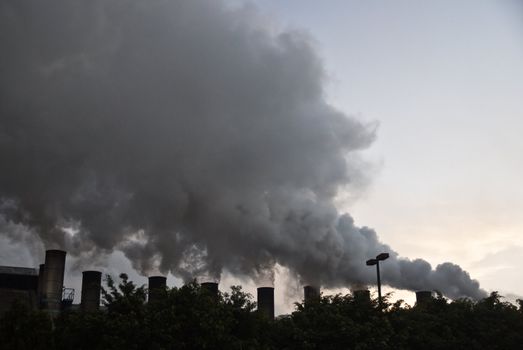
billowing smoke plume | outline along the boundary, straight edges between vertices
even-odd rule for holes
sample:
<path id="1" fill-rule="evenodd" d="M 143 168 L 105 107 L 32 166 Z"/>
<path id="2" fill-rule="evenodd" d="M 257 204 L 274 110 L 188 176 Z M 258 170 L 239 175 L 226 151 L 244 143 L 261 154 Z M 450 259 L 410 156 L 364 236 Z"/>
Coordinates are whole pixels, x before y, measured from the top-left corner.
<path id="1" fill-rule="evenodd" d="M 374 273 L 363 261 L 381 251 L 391 252 L 391 258 L 384 266 L 385 282 L 394 287 L 413 289 L 438 289 L 450 297 L 484 295 L 477 282 L 456 265 L 444 264 L 433 270 L 427 262 L 402 260 L 388 247 L 380 243 L 374 230 L 356 227 L 348 214 L 339 214 L 332 201 L 339 190 L 355 189 L 365 176 L 356 152 L 369 146 L 374 138 L 374 125 L 366 125 L 332 108 L 324 101 L 324 70 L 309 37 L 299 32 L 274 30 L 251 7 L 233 9 L 218 1 L 131 1 L 7 0 L 0 3 L 0 190 L 3 234 L 18 237 L 8 227 L 25 227 L 49 247 L 61 247 L 73 254 L 94 256 L 118 249 L 124 251 L 139 271 L 155 268 L 186 278 L 205 273 L 217 278 L 224 269 L 239 275 L 261 276 L 277 263 L 288 267 L 298 278 L 328 286 L 346 286 L 352 283 L 373 283 Z"/>

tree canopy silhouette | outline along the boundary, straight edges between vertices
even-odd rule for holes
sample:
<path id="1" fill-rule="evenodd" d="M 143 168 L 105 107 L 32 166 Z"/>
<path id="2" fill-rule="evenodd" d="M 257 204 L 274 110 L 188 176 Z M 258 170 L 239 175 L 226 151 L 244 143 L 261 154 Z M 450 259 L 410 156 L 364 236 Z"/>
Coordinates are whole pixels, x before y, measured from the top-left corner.
<path id="1" fill-rule="evenodd" d="M 12 307 L 0 320 L 0 349 L 359 349 L 519 349 L 523 344 L 523 301 L 518 299 L 518 305 L 505 302 L 497 292 L 477 302 L 465 299 L 450 301 L 440 295 L 425 303 L 411 307 L 400 301 L 391 304 L 389 295 L 385 296 L 383 309 L 379 307 L 376 299 L 350 295 L 321 296 L 306 303 L 296 303 L 294 313 L 271 320 L 265 314 L 256 312 L 256 304 L 250 295 L 237 286 L 232 287 L 230 292 L 214 294 L 195 282 L 176 288 L 165 288 L 154 301 L 147 303 L 147 289 L 136 285 L 124 273 L 117 284 L 110 276 L 106 277 L 106 287 L 103 291 L 104 306 L 100 311 L 88 312 L 77 310 L 64 311 L 53 320 L 45 312 L 29 310 L 24 304 L 15 302 Z"/>

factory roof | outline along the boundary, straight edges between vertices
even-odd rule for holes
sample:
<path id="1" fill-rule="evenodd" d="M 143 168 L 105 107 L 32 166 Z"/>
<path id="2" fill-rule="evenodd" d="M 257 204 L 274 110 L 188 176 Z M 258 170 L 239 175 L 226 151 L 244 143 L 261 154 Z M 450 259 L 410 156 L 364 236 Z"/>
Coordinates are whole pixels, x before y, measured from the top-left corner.
<path id="1" fill-rule="evenodd" d="M 22 267 L 4 266 L 0 266 L 0 274 L 4 274 L 23 275 L 28 275 L 35 276 L 39 274 L 35 268 Z"/>

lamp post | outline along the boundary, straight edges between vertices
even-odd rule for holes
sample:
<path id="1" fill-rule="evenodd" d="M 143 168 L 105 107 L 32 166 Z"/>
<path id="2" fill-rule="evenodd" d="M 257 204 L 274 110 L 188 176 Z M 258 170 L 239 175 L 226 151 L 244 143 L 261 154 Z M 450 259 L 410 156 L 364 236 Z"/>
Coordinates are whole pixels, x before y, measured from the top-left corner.
<path id="1" fill-rule="evenodd" d="M 366 263 L 367 266 L 371 266 L 376 265 L 377 275 L 378 296 L 379 307 L 381 310 L 382 306 L 381 287 L 380 271 L 379 266 L 379 262 L 385 260 L 389 257 L 389 253 L 382 253 L 378 255 L 377 254 L 376 258 L 367 260 Z"/>

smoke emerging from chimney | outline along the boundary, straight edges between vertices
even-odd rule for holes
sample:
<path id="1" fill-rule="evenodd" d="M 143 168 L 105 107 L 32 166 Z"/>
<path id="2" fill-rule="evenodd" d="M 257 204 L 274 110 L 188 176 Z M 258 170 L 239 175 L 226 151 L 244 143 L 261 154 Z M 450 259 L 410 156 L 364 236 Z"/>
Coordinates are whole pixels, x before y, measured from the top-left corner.
<path id="1" fill-rule="evenodd" d="M 328 287 L 374 282 L 374 273 L 363 261 L 385 250 L 392 256 L 383 266 L 384 282 L 394 287 L 413 289 L 438 289 L 450 296 L 483 296 L 478 284 L 456 265 L 444 264 L 432 269 L 428 262 L 403 260 L 379 241 L 373 229 L 356 227 L 351 217 L 337 210 L 332 200 L 340 190 L 352 191 L 365 182 L 366 169 L 357 152 L 370 146 L 375 137 L 375 124 L 367 125 L 327 105 L 324 94 L 325 73 L 310 36 L 298 31 L 279 31 L 271 27 L 252 7 L 233 9 L 218 1 L 101 1 L 4 1 L 0 6 L 0 137 L 2 233 L 15 240 L 18 235 L 7 230 L 23 226 L 48 247 L 58 247 L 76 255 L 98 255 L 121 249 L 139 271 L 146 272 L 154 268 L 189 279 L 201 273 L 218 279 L 224 269 L 236 274 L 266 278 L 277 263 L 287 267 L 305 282 Z"/>

